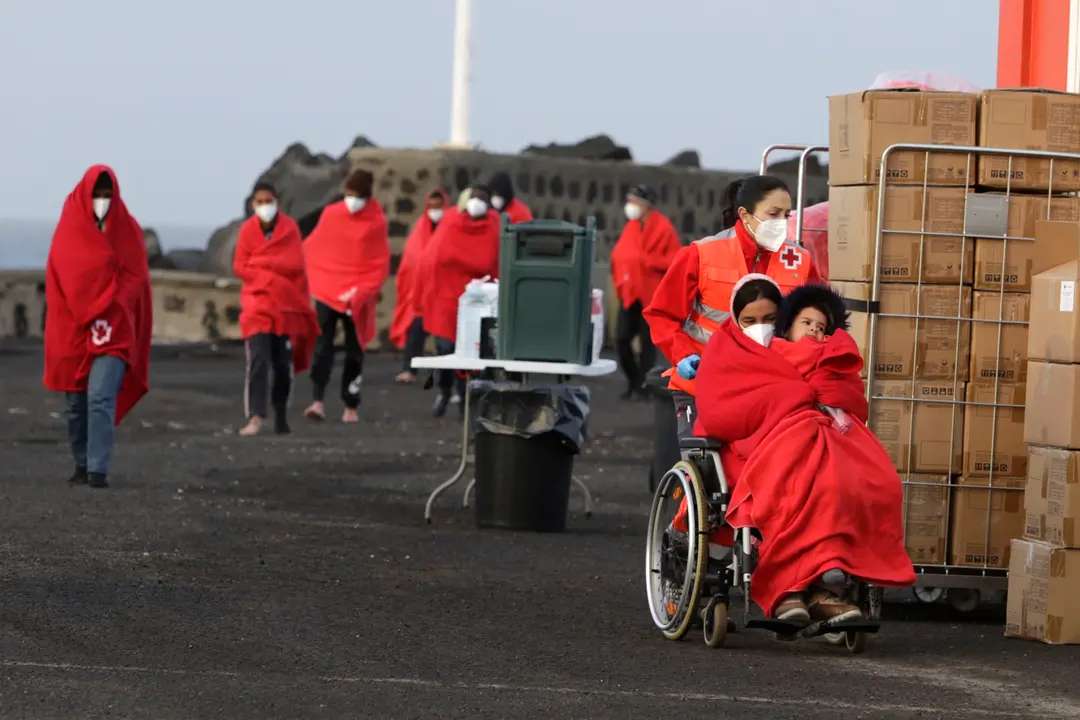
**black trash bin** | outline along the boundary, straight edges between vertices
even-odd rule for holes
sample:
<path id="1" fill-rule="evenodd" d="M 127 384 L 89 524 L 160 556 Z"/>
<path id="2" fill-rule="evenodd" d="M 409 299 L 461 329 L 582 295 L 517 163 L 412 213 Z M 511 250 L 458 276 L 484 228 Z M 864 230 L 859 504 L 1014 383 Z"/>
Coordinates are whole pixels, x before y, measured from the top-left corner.
<path id="1" fill-rule="evenodd" d="M 678 434 L 678 424 L 674 402 L 668 386 L 668 378 L 662 377 L 662 373 L 672 366 L 662 362 L 653 367 L 646 375 L 645 387 L 653 398 L 654 408 L 654 452 L 649 474 L 649 491 L 654 493 L 660 480 L 667 471 L 681 459 Z"/>
<path id="2" fill-rule="evenodd" d="M 574 457 L 584 445 L 589 411 L 589 390 L 583 386 L 551 385 L 543 386 L 481 381 L 472 383 L 476 406 L 475 479 L 475 520 L 477 527 L 560 533 L 565 530 Z"/>

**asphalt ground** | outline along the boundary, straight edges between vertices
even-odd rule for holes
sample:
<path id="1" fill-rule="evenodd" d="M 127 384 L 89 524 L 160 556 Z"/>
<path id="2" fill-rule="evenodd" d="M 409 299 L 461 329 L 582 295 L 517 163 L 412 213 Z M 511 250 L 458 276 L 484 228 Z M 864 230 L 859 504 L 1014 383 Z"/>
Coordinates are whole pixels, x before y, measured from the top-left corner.
<path id="1" fill-rule="evenodd" d="M 457 488 L 440 499 L 432 525 L 423 522 L 423 504 L 430 490 L 457 467 L 457 421 L 429 417 L 430 391 L 392 384 L 401 357 L 387 354 L 369 357 L 359 425 L 336 423 L 341 407 L 331 401 L 331 422 L 313 426 L 298 417 L 311 387 L 305 377 L 298 382 L 292 436 L 241 438 L 242 351 L 238 348 L 156 348 L 151 393 L 121 427 L 110 490 L 71 488 L 60 397 L 41 388 L 41 349 L 30 345 L 0 350 L 0 717 L 5 718 L 619 718 L 1051 718 L 1080 717 L 1079 649 L 1004 639 L 1000 606 L 961 616 L 947 608 L 919 605 L 890 607 L 883 630 L 861 657 L 818 641 L 781 643 L 762 633 L 733 634 L 723 650 L 707 650 L 696 631 L 684 642 L 665 641 L 651 625 L 643 588 L 643 553 L 652 408 L 646 403 L 619 401 L 617 376 L 594 381 L 590 444 L 574 467 L 596 494 L 595 515 L 584 518 L 579 494 L 572 495 L 568 532 L 546 535 L 476 529 Z"/>

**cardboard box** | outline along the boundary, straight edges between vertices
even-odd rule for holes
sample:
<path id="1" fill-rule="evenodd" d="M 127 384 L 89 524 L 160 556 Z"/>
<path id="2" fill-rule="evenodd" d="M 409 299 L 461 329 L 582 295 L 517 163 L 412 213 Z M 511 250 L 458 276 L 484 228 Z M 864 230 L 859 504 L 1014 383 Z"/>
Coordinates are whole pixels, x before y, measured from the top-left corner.
<path id="1" fill-rule="evenodd" d="M 1036 237 L 1032 265 L 1033 274 L 1029 331 L 1028 358 L 1053 362 L 1074 363 L 1080 362 L 1080 308 L 1077 304 L 1076 292 L 1080 279 L 1080 224 L 1067 222 L 1039 221 L 1036 227 Z"/>
<path id="2" fill-rule="evenodd" d="M 1058 197 L 1050 198 L 1040 195 L 1025 195 L 1011 194 L 1008 198 L 1007 231 L 1008 241 L 996 238 L 978 238 L 975 242 L 975 265 L 974 282 L 976 290 L 1010 291 L 1029 292 L 1031 288 L 1035 233 L 1038 220 L 1080 222 L 1080 197 Z M 991 195 L 1005 196 L 1000 193 L 987 193 Z"/>
<path id="3" fill-rule="evenodd" d="M 948 536 L 948 511 L 949 475 L 912 474 L 904 476 L 904 524 L 905 546 L 912 563 L 943 565 L 946 560 L 946 544 Z"/>
<path id="4" fill-rule="evenodd" d="M 1059 448 L 1030 446 L 1028 470 L 1024 504 L 1025 508 L 1024 538 L 1069 548 L 1080 548 L 1080 453 Z"/>
<path id="5" fill-rule="evenodd" d="M 970 377 L 974 382 L 992 381 L 996 378 L 1008 383 L 1027 382 L 1027 361 L 1028 331 L 1026 325 L 1005 324 L 1012 322 L 1027 322 L 1029 317 L 1030 295 L 1018 293 L 1003 293 L 976 291 L 974 295 L 972 317 L 977 320 L 989 320 L 994 322 L 972 322 L 971 358 L 972 364 Z"/>
<path id="6" fill-rule="evenodd" d="M 1029 361 L 1026 403 L 1025 441 L 1030 444 L 1050 446 L 1069 449 L 1080 449 L 1080 365 Z"/>
<path id="7" fill-rule="evenodd" d="M 976 113 L 978 96 L 964 93 L 915 91 L 909 89 L 867 91 L 830 97 L 829 166 L 829 183 L 831 187 L 875 183 L 880 179 L 882 154 L 889 146 L 899 143 L 974 146 L 976 137 Z M 890 183 L 924 183 L 959 185 L 970 185 L 975 169 L 975 157 L 953 153 L 932 153 L 929 157 L 922 151 L 901 151 L 890 154 L 886 176 Z"/>
<path id="8" fill-rule="evenodd" d="M 963 464 L 964 405 L 952 403 L 957 394 L 964 397 L 965 385 L 942 381 L 922 381 L 874 380 L 869 421 L 869 428 L 876 434 L 899 473 L 951 474 L 960 472 Z"/>
<path id="9" fill-rule="evenodd" d="M 982 147 L 1074 153 L 1080 153 L 1080 95 L 1037 89 L 992 89 L 981 92 L 978 141 Z M 1051 164 L 1051 160 L 1011 156 L 1000 156 L 981 155 L 978 164 L 978 185 L 987 187 L 1062 192 L 1080 191 L 1080 162 L 1068 160 L 1056 160 Z"/>
<path id="10" fill-rule="evenodd" d="M 879 317 L 877 322 L 873 362 L 876 376 L 883 378 L 955 379 L 964 382 L 969 379 L 971 323 L 963 320 L 924 319 L 930 317 L 971 317 L 972 293 L 970 288 L 925 285 L 920 288 L 914 285 L 889 284 L 879 286 Z"/>
<path id="11" fill-rule="evenodd" d="M 881 252 L 878 258 L 881 282 L 921 282 L 944 284 L 971 283 L 974 276 L 974 240 L 970 238 L 941 236 L 931 233 L 953 233 L 958 235 L 964 232 L 966 189 L 934 187 L 919 187 L 891 186 L 886 188 Z M 830 280 L 872 281 L 876 250 L 878 198 L 880 194 L 877 186 L 830 187 L 828 227 Z"/>
<path id="12" fill-rule="evenodd" d="M 1056 548 L 1046 544 L 1023 540 L 1013 540 L 1009 568 L 1005 635 L 1011 637 L 1035 640 L 1049 644 L 1080 644 L 1080 607 L 1075 600 L 1080 594 L 1080 550 Z"/>
<path id="13" fill-rule="evenodd" d="M 1005 477 L 1026 477 L 1027 471 L 1028 450 L 1025 441 L 1025 412 L 1026 388 L 1024 384 L 998 383 L 996 396 L 994 382 L 971 382 L 966 389 L 966 399 L 968 403 L 982 403 L 978 405 L 967 405 L 965 413 L 963 474 L 971 476 L 998 475 Z M 1020 406 L 1016 407 L 991 407 L 995 403 L 1000 406 Z"/>
<path id="14" fill-rule="evenodd" d="M 988 478 L 961 476 L 953 490 L 951 514 L 950 553 L 950 564 L 959 566 L 1005 568 L 1009 566 L 1010 544 L 1013 539 L 1022 537 L 1025 521 L 1023 507 L 1023 490 L 1026 483 L 1026 478 L 994 477 L 992 486 Z"/>

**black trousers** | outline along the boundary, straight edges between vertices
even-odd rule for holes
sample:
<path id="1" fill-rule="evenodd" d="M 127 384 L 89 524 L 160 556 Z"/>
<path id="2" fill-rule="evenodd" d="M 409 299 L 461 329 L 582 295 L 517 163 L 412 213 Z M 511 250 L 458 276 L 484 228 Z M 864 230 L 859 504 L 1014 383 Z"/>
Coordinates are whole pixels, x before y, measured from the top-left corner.
<path id="1" fill-rule="evenodd" d="M 632 390 L 642 387 L 646 374 L 655 362 L 656 351 L 652 341 L 649 326 L 642 316 L 643 308 L 640 302 L 636 302 L 628 308 L 620 308 L 616 323 L 617 338 L 616 343 L 619 363 L 623 372 L 627 376 L 628 388 Z M 635 356 L 631 342 L 636 336 L 639 340 L 641 349 L 640 356 Z"/>
<path id="2" fill-rule="evenodd" d="M 345 339 L 345 359 L 341 381 L 341 398 L 346 408 L 356 409 L 360 403 L 362 377 L 364 354 L 356 334 L 355 326 L 351 317 L 317 301 L 316 311 L 321 333 L 316 343 L 310 374 L 313 385 L 313 399 L 322 403 L 332 374 L 335 350 L 334 343 L 338 322 L 343 323 Z"/>
<path id="3" fill-rule="evenodd" d="M 440 391 L 443 395 L 450 395 L 454 389 L 463 399 L 466 387 L 466 382 L 464 378 L 458 377 L 456 371 L 452 370 L 439 370 L 437 373 L 437 384 Z M 455 343 L 447 339 L 436 337 L 435 340 L 437 355 L 449 355 L 454 353 L 455 349 Z"/>
<path id="4" fill-rule="evenodd" d="M 288 337 L 265 333 L 250 336 L 245 343 L 247 361 L 245 391 L 245 413 L 247 417 L 267 418 L 267 398 L 269 393 L 275 414 L 283 415 L 291 394 L 292 380 L 292 349 Z"/>
<path id="5" fill-rule="evenodd" d="M 415 358 L 424 355 L 424 346 L 427 336 L 423 326 L 423 319 L 417 316 L 411 324 L 407 333 L 404 351 L 404 370 L 416 374 L 411 367 L 411 361 Z"/>

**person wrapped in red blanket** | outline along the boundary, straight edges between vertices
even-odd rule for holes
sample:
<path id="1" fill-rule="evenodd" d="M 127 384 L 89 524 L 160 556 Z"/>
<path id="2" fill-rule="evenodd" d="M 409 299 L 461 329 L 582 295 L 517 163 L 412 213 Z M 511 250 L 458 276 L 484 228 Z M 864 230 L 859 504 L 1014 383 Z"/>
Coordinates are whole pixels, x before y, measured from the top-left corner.
<path id="1" fill-rule="evenodd" d="M 444 216 L 449 202 L 448 196 L 442 188 L 437 188 L 427 194 L 423 213 L 414 225 L 406 241 L 395 278 L 397 294 L 395 308 L 391 322 L 389 336 L 392 344 L 399 349 L 404 349 L 404 368 L 394 379 L 399 383 L 413 383 L 418 376 L 411 366 L 412 359 L 422 355 L 426 338 L 422 316 L 422 278 L 428 274 L 424 264 L 427 260 L 426 249 Z"/>
<path id="2" fill-rule="evenodd" d="M 123 202 L 116 176 L 108 166 L 92 166 L 66 200 L 48 254 L 45 288 L 46 302 L 44 387 L 66 394 L 68 430 L 76 471 L 68 482 L 106 488 L 114 443 L 114 429 L 148 391 L 152 320 L 152 301 L 147 254 L 142 230 Z"/>
<path id="3" fill-rule="evenodd" d="M 806 286 L 794 289 L 783 301 L 775 326 L 776 337 L 766 346 L 727 319 L 706 345 L 697 376 L 697 435 L 715 438 L 729 444 L 725 467 L 738 464 L 727 520 L 732 527 L 755 527 L 762 535 L 751 598 L 770 616 L 792 621 L 842 621 L 858 619 L 861 611 L 843 601 L 839 592 L 847 575 L 881 587 L 907 587 L 916 579 L 903 542 L 901 482 L 885 450 L 866 425 L 868 407 L 861 378 L 862 359 L 853 338 L 846 332 L 847 314 L 841 299 L 825 286 Z"/>
<path id="4" fill-rule="evenodd" d="M 473 184 L 467 191 L 469 195 L 463 211 L 453 213 L 445 217 L 426 248 L 424 287 L 422 294 L 424 331 L 435 337 L 437 355 L 449 355 L 455 352 L 459 298 L 471 280 L 487 277 L 497 280 L 499 267 L 500 215 L 490 206 L 492 190 L 484 184 Z M 440 370 L 438 374 L 438 393 L 431 413 L 436 417 L 444 416 L 454 397 L 458 398 L 459 415 L 464 412 L 463 398 L 466 387 L 464 378 L 456 378 L 454 371 Z"/>
<path id="5" fill-rule="evenodd" d="M 310 373 L 313 389 L 313 402 L 305 411 L 305 417 L 315 421 L 325 421 L 325 392 L 333 370 L 335 337 L 339 321 L 344 327 L 345 360 L 342 374 L 340 395 L 345 407 L 341 422 L 358 423 L 357 409 L 361 401 L 364 350 L 376 334 L 376 309 L 383 285 L 390 272 L 391 255 L 388 222 L 382 206 L 373 196 L 374 175 L 360 168 L 352 171 L 344 182 L 343 199 L 324 208 L 315 229 L 303 244 L 309 282 L 321 331 L 315 347 Z"/>
<path id="6" fill-rule="evenodd" d="M 253 214 L 240 226 L 233 265 L 234 274 L 242 281 L 240 326 L 245 345 L 247 363 L 245 379 L 245 413 L 249 422 L 239 433 L 245 436 L 256 435 L 267 416 L 267 398 L 272 369 L 271 405 L 274 411 L 274 433 L 287 434 L 290 430 L 286 417 L 294 373 L 307 370 L 315 340 L 319 335 L 319 328 L 309 294 L 301 235 L 297 222 L 278 210 L 278 194 L 272 183 L 260 182 L 254 186 L 251 202 Z"/>

